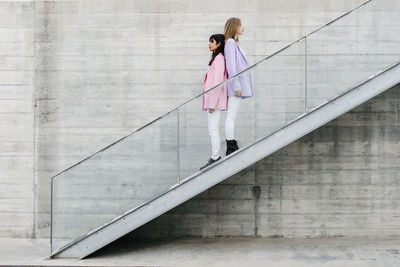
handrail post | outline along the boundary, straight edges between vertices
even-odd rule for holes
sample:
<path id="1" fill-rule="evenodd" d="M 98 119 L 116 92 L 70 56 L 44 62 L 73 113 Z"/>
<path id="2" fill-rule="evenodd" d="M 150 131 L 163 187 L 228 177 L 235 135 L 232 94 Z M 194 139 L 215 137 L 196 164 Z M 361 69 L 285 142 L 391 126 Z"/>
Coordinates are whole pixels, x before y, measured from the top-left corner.
<path id="1" fill-rule="evenodd" d="M 307 36 L 305 36 L 304 41 L 305 39 L 304 45 L 305 43 L 305 56 L 304 61 L 305 59 L 305 68 L 304 73 L 305 77 L 304 83 L 305 81 L 304 92 L 304 112 L 307 113 L 307 108 L 308 90 L 308 79 L 307 81 L 308 76 L 307 75 L 308 71 L 307 67 L 308 63 L 307 39 Z"/>
<path id="2" fill-rule="evenodd" d="M 180 108 L 178 108 L 177 111 L 177 159 L 178 177 L 178 184 L 180 181 L 181 173 L 180 152 L 180 118 L 179 114 L 180 112 Z"/>

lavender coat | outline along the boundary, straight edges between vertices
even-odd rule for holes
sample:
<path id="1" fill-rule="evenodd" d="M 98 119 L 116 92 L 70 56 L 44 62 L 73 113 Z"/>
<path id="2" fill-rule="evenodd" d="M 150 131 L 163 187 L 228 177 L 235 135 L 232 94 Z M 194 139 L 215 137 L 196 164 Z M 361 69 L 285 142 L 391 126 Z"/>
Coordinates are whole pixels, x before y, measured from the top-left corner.
<path id="1" fill-rule="evenodd" d="M 233 38 L 231 38 L 226 41 L 224 51 L 227 73 L 229 78 L 250 66 L 248 61 L 244 52 Z M 235 96 L 235 91 L 241 89 L 242 91 L 242 98 L 245 98 L 253 96 L 253 92 L 250 71 L 248 71 L 243 74 L 235 78 L 227 83 L 228 96 Z"/>

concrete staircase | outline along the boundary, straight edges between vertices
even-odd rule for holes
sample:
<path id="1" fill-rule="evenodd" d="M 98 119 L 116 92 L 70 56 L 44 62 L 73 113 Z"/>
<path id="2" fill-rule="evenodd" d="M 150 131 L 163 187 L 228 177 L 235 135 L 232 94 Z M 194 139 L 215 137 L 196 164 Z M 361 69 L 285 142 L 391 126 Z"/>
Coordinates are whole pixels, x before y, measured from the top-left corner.
<path id="1" fill-rule="evenodd" d="M 286 123 L 265 136 L 260 138 L 236 152 L 218 162 L 214 165 L 201 171 L 196 172 L 153 198 L 129 210 L 117 217 L 69 243 L 53 252 L 51 258 L 83 258 L 168 211 L 251 165 L 318 128 L 341 115 L 387 90 L 400 82 L 400 56 L 388 66 L 371 76 L 367 77 L 347 90 L 335 96 L 331 96 L 315 107 L 291 121 Z M 268 61 L 273 55 L 258 62 L 243 72 L 250 71 L 255 68 L 264 61 Z M 367 5 L 369 2 L 335 20 L 339 21 L 344 17 Z M 295 42 L 306 41 L 309 36 L 306 36 Z M 290 45 L 277 52 L 280 53 L 290 47 Z M 240 73 L 230 79 L 231 80 L 240 77 Z M 320 28 L 329 27 L 332 22 Z"/>

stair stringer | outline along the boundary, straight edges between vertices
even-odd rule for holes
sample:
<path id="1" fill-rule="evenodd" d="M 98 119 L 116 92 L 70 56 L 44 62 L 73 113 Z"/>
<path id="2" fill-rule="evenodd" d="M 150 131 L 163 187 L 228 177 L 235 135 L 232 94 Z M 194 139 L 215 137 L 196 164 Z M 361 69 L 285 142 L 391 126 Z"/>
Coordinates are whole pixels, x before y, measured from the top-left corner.
<path id="1" fill-rule="evenodd" d="M 400 62 L 398 62 L 331 100 L 323 103 L 317 107 L 295 119 L 269 135 L 264 137 L 221 160 L 213 166 L 194 174 L 172 187 L 167 191 L 153 199 L 128 211 L 122 215 L 115 218 L 111 221 L 93 230 L 86 235 L 68 244 L 52 254 L 50 258 L 83 258 L 159 216 L 244 169 L 280 149 L 356 107 L 361 104 L 382 93 L 400 82 Z"/>

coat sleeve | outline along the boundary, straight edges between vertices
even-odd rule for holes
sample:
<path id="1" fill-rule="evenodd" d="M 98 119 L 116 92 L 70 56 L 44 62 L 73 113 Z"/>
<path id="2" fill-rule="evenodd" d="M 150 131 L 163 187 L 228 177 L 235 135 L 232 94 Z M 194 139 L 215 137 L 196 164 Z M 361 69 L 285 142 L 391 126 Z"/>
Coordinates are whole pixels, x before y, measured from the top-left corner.
<path id="1" fill-rule="evenodd" d="M 236 63 L 236 51 L 235 53 L 236 48 L 233 39 L 228 39 L 226 43 L 225 42 L 224 54 L 226 63 L 226 67 L 228 75 L 229 78 L 233 76 L 238 73 Z M 236 78 L 229 82 L 229 86 L 235 91 L 240 90 L 240 85 L 238 77 L 236 77 Z"/>

